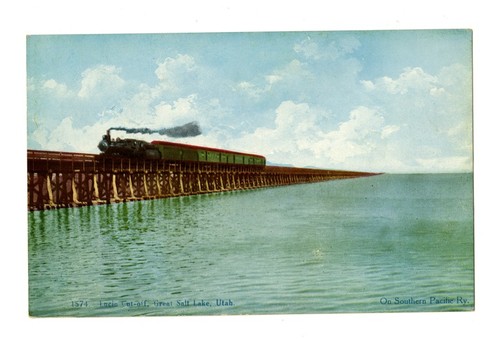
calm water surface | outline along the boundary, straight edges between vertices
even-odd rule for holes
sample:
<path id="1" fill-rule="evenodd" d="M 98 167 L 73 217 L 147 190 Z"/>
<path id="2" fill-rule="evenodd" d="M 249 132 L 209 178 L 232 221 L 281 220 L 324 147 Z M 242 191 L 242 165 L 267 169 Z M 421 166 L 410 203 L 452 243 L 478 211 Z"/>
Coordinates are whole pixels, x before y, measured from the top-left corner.
<path id="1" fill-rule="evenodd" d="M 374 177 L 217 194 L 28 213 L 29 269 L 29 309 L 32 316 L 96 316 L 312 313 L 473 310 L 474 304 L 472 174 L 441 174 L 437 175 L 383 175 Z"/>

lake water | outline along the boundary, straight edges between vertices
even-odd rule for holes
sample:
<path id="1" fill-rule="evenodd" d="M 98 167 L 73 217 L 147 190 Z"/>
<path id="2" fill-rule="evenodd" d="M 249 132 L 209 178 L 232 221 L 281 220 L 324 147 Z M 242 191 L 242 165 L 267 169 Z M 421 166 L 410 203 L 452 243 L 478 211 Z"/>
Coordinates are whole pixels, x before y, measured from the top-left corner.
<path id="1" fill-rule="evenodd" d="M 372 177 L 244 191 L 68 209 L 28 212 L 29 272 L 29 309 L 32 316 L 107 316 L 261 314 L 423 311 L 474 310 L 474 257 L 472 174 L 402 175 L 387 174 Z"/>

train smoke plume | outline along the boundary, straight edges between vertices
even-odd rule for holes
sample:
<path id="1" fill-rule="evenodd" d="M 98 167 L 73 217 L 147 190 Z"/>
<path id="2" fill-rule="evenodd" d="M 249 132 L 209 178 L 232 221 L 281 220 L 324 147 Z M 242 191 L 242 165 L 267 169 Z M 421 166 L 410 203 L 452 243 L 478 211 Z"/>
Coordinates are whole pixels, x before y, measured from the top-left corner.
<path id="1" fill-rule="evenodd" d="M 150 134 L 157 133 L 161 135 L 165 135 L 174 138 L 191 137 L 196 136 L 201 134 L 201 130 L 197 122 L 194 121 L 183 125 L 170 128 L 155 129 L 143 128 L 136 128 L 114 127 L 111 128 L 107 131 L 113 130 L 122 131 L 129 133 L 133 133 Z"/>

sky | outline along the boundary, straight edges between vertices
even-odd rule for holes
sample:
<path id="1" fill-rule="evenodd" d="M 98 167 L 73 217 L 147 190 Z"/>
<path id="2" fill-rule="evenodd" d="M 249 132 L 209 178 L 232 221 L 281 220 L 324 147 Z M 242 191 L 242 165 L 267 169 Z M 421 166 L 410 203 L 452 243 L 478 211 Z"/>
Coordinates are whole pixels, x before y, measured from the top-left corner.
<path id="1" fill-rule="evenodd" d="M 27 37 L 27 145 L 29 149 L 98 153 L 97 144 L 108 128 L 117 127 L 161 129 L 198 121 L 202 135 L 170 141 L 262 154 L 271 163 L 304 167 L 400 173 L 453 172 L 472 171 L 472 32 L 468 30 L 389 30 L 385 31 L 299 31 L 295 32 L 78 35 L 32 35 Z M 136 138 L 148 141 L 166 139 L 159 135 L 125 134 L 113 131 L 112 137 Z"/>

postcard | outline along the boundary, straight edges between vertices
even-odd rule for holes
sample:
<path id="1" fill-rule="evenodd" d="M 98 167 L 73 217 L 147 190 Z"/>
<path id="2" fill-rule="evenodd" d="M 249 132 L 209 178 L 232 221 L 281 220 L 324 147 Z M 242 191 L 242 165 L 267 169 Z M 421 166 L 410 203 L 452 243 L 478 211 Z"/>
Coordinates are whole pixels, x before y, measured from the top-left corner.
<path id="1" fill-rule="evenodd" d="M 472 31 L 467 29 L 430 29 L 420 30 L 329 31 L 56 35 L 27 35 L 27 148 L 29 315 L 35 317 L 64 317 L 317 314 L 469 311 L 475 310 L 472 110 Z"/>

